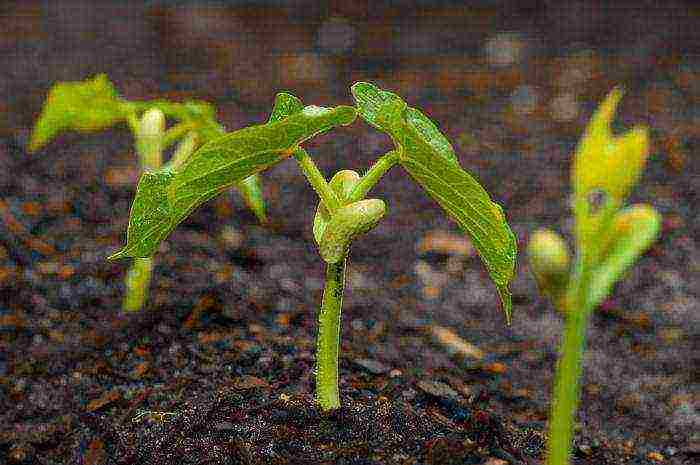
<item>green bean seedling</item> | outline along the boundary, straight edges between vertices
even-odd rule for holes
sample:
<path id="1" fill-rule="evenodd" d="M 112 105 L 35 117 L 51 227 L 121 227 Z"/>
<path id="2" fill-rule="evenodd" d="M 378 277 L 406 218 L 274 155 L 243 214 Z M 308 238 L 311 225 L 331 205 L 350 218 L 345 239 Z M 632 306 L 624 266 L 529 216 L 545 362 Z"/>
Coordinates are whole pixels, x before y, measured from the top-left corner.
<path id="1" fill-rule="evenodd" d="M 558 363 L 549 428 L 549 449 L 548 464 L 563 465 L 568 463 L 573 431 L 573 423 L 579 399 L 579 381 L 581 374 L 581 361 L 585 347 L 585 337 L 590 314 L 612 291 L 614 285 L 655 240 L 660 231 L 661 217 L 652 206 L 641 204 L 624 207 L 625 200 L 641 176 L 648 154 L 648 129 L 638 126 L 619 136 L 612 135 L 610 124 L 622 95 L 621 90 L 615 88 L 597 110 L 576 150 L 571 176 L 574 190 L 574 201 L 576 256 L 572 263 L 566 243 L 557 233 L 544 228 L 533 233 L 527 249 L 530 266 L 540 289 L 565 316 L 565 329 L 562 343 L 563 351 Z"/>
<path id="2" fill-rule="evenodd" d="M 146 258 L 155 255 L 162 240 L 196 208 L 228 187 L 292 157 L 321 200 L 313 222 L 313 233 L 321 258 L 326 262 L 326 279 L 319 317 L 316 360 L 316 400 L 324 412 L 340 407 L 338 362 L 340 343 L 340 321 L 347 259 L 352 241 L 378 224 L 387 211 L 384 200 L 365 197 L 386 172 L 398 164 L 470 237 L 498 290 L 508 321 L 510 321 L 511 301 L 508 286 L 513 277 L 516 257 L 516 242 L 500 206 L 493 202 L 482 186 L 461 167 L 450 143 L 431 120 L 418 110 L 410 107 L 398 96 L 367 83 L 357 83 L 351 87 L 357 105 L 332 107 L 304 106 L 297 97 L 287 93 L 278 94 L 268 123 L 237 130 L 211 140 L 179 163 L 144 173 L 139 181 L 129 220 L 126 246 L 110 258 Z M 370 125 L 390 136 L 395 148 L 379 158 L 363 176 L 348 170 L 339 171 L 328 182 L 301 144 L 316 135 L 354 122 L 358 114 Z"/>
<path id="3" fill-rule="evenodd" d="M 121 123 L 127 123 L 134 137 L 136 150 L 142 171 L 155 171 L 161 168 L 163 160 L 163 151 L 172 145 L 178 143 L 169 162 L 170 166 L 179 164 L 197 148 L 206 142 L 225 133 L 224 128 L 215 119 L 214 109 L 207 102 L 193 101 L 178 103 L 164 100 L 132 101 L 120 97 L 113 85 L 103 73 L 91 79 L 79 82 L 59 82 L 52 87 L 33 131 L 28 148 L 30 152 L 35 152 L 44 146 L 60 133 L 69 130 L 87 133 L 102 130 Z M 143 308 L 147 298 L 153 266 L 152 257 L 135 259 L 127 273 L 125 281 L 125 291 L 122 308 L 127 312 L 137 311 Z M 265 208 L 261 193 L 260 179 L 256 176 L 252 176 L 238 182 L 237 187 L 247 204 L 261 221 L 265 221 Z M 166 130 L 166 117 L 177 123 Z"/>

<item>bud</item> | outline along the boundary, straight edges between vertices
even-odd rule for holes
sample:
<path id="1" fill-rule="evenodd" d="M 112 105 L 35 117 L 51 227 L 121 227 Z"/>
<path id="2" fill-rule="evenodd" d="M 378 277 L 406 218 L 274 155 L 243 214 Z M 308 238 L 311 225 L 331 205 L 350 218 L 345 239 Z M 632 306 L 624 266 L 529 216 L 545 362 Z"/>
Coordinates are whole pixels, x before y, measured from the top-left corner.
<path id="1" fill-rule="evenodd" d="M 319 251 L 322 258 L 328 263 L 338 263 L 346 257 L 350 243 L 356 236 L 371 231 L 386 213 L 386 205 L 381 199 L 369 199 L 356 202 L 340 208 L 332 217 L 328 223 L 319 244 Z"/>
<path id="2" fill-rule="evenodd" d="M 347 198 L 360 180 L 360 175 L 356 172 L 352 170 L 341 170 L 334 175 L 329 183 L 330 187 L 334 190 L 343 204 L 347 201 Z M 323 203 L 319 202 L 314 219 L 313 226 L 313 232 L 316 242 L 320 244 L 324 232 L 327 225 L 330 220 L 330 215 L 325 207 Z"/>
<path id="3" fill-rule="evenodd" d="M 143 169 L 154 170 L 159 168 L 162 163 L 162 145 L 166 122 L 165 116 L 161 110 L 154 108 L 145 111 L 139 123 L 136 145 L 141 163 Z"/>
<path id="4" fill-rule="evenodd" d="M 569 281 L 571 261 L 568 246 L 560 235 L 550 230 L 540 229 L 532 234 L 527 247 L 527 254 L 531 270 L 537 282 L 540 291 L 544 293 L 559 307 Z"/>

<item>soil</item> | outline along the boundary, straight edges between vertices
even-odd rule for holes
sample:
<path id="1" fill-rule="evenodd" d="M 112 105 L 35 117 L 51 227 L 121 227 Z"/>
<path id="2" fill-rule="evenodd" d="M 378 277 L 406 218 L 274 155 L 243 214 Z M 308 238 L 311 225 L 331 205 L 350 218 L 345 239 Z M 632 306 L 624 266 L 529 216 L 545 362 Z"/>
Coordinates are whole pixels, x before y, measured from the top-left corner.
<path id="1" fill-rule="evenodd" d="M 553 7 L 529 10 L 505 1 L 473 12 L 426 4 L 420 14 L 403 14 L 385 5 L 371 14 L 344 4 L 304 12 L 290 8 L 123 7 L 121 3 L 62 2 L 58 8 L 32 2 L 10 2 L 1 9 L 0 137 L 0 464 L 184 464 L 189 463 L 494 464 L 542 462 L 552 377 L 563 320 L 539 294 L 521 253 L 514 288 L 514 323 L 508 328 L 485 270 L 455 227 L 398 167 L 391 171 L 371 194 L 388 202 L 389 216 L 352 247 L 342 321 L 341 410 L 324 415 L 313 404 L 316 317 L 324 272 L 310 228 L 317 200 L 292 160 L 263 173 L 270 224 L 260 225 L 234 192 L 207 203 L 176 229 L 158 255 L 148 310 L 133 316 L 119 311 L 126 263 L 105 260 L 124 240 L 129 208 L 138 174 L 130 137 L 123 127 L 91 135 L 63 134 L 36 155 L 25 152 L 29 132 L 51 82 L 106 72 L 127 98 L 203 98 L 217 104 L 220 120 L 231 129 L 265 120 L 274 91 L 286 88 L 314 104 L 349 103 L 348 82 L 366 78 L 397 90 L 439 122 L 454 143 L 464 168 L 475 174 L 504 208 L 522 251 L 532 230 L 544 225 L 571 237 L 568 173 L 572 150 L 594 106 L 616 82 L 629 90 L 619 111 L 621 124 L 646 123 L 653 128 L 653 157 L 630 201 L 652 203 L 665 216 L 662 236 L 591 319 L 573 464 L 691 464 L 700 461 L 700 286 L 700 212 L 698 208 L 700 63 L 693 51 L 700 38 L 677 12 L 679 1 L 629 22 L 615 23 L 623 9 L 580 18 Z M 305 145 L 327 175 L 345 167 L 362 171 L 391 145 L 361 122 Z M 493 36 L 525 51 L 517 65 L 489 64 L 475 58 Z M 315 31 L 355 23 L 355 52 L 332 52 Z M 401 31 L 400 39 L 384 44 L 387 23 Z M 668 36 L 643 34 L 648 30 L 676 31 Z M 572 101 L 567 85 L 577 87 Z M 471 30 L 465 37 L 450 32 Z"/>

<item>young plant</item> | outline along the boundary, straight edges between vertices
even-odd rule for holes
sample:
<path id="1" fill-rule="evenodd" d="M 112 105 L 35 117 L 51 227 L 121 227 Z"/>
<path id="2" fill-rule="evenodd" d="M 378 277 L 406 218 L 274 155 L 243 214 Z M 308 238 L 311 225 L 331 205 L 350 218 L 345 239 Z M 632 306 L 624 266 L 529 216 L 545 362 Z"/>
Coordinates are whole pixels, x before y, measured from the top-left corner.
<path id="1" fill-rule="evenodd" d="M 212 139 L 225 134 L 224 128 L 216 121 L 213 108 L 207 102 L 195 101 L 179 103 L 162 100 L 144 101 L 129 101 L 120 97 L 113 85 L 103 73 L 81 82 L 61 82 L 54 85 L 50 91 L 43 109 L 33 131 L 28 148 L 30 152 L 39 150 L 58 134 L 69 129 L 85 133 L 98 131 L 122 123 L 127 123 L 133 134 L 140 166 L 143 171 L 155 171 L 161 167 L 163 151 L 175 143 L 180 142 L 169 164 L 180 164 L 197 148 Z M 128 312 L 141 310 L 146 301 L 153 267 L 152 258 L 138 258 L 132 263 L 125 280 L 125 294 L 122 308 Z M 265 210 L 259 178 L 255 175 L 242 180 L 237 185 L 245 201 L 261 221 L 265 221 Z M 166 116 L 177 123 L 169 129 L 165 130 Z"/>
<path id="2" fill-rule="evenodd" d="M 323 411 L 339 408 L 338 370 L 340 323 L 346 264 L 351 243 L 358 236 L 376 226 L 386 212 L 385 202 L 379 199 L 365 199 L 368 193 L 388 170 L 398 163 L 418 183 L 471 238 L 499 292 L 509 322 L 511 303 L 508 286 L 513 276 L 517 245 L 500 206 L 492 201 L 487 193 L 475 179 L 461 168 L 450 144 L 433 123 L 417 109 L 411 108 L 398 96 L 366 83 L 357 83 L 351 88 L 357 107 L 341 106 L 331 108 L 304 106 L 298 98 L 287 93 L 278 94 L 268 122 L 229 133 L 206 143 L 181 164 L 144 173 L 140 179 L 130 217 L 125 248 L 110 257 L 149 257 L 155 254 L 161 241 L 198 206 L 230 186 L 292 156 L 321 200 L 312 227 L 320 255 L 326 263 L 326 280 L 319 317 L 316 362 L 316 399 Z M 316 135 L 353 122 L 358 114 L 368 123 L 391 136 L 396 148 L 379 158 L 363 176 L 347 169 L 336 173 L 329 183 L 301 144 Z"/>
<path id="3" fill-rule="evenodd" d="M 563 352 L 558 362 L 549 427 L 549 446 L 548 465 L 562 465 L 568 463 L 573 432 L 574 417 L 578 406 L 582 356 L 585 348 L 585 337 L 590 314 L 611 292 L 614 285 L 655 240 L 659 234 L 661 217 L 652 206 L 640 204 L 624 207 L 624 201 L 641 176 L 648 154 L 648 130 L 637 126 L 621 136 L 612 135 L 610 124 L 622 95 L 621 89 L 614 89 L 594 114 L 584 135 L 577 148 L 571 175 L 574 188 L 574 200 L 576 255 L 573 265 L 565 242 L 557 233 L 545 229 L 534 232 L 527 249 L 530 266 L 540 289 L 565 316 L 565 327 L 562 344 Z"/>

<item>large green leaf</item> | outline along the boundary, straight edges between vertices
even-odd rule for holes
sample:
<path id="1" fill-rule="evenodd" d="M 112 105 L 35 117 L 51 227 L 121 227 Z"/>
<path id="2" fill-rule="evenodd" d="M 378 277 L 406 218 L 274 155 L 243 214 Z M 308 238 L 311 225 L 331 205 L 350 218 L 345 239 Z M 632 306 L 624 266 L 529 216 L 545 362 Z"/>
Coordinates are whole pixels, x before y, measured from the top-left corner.
<path id="1" fill-rule="evenodd" d="M 395 94 L 383 91 L 368 83 L 358 83 L 351 88 L 358 107 L 358 113 L 370 124 L 389 133 L 398 149 L 400 162 L 409 174 L 444 210 L 470 237 L 498 290 L 506 317 L 510 322 L 511 308 L 511 295 L 508 287 L 513 278 L 517 251 L 515 237 L 507 223 L 501 207 L 493 201 L 477 180 L 461 168 L 449 142 L 433 122 L 418 110 L 410 108 Z"/>
<path id="2" fill-rule="evenodd" d="M 659 235 L 661 224 L 661 216 L 653 207 L 643 204 L 636 204 L 621 210 L 616 214 L 612 222 L 611 233 L 612 239 L 607 249 L 603 251 L 602 259 L 599 265 L 593 269 L 589 290 L 589 305 L 593 308 L 597 307 L 610 293 L 614 285 L 634 263 L 650 246 Z"/>
<path id="3" fill-rule="evenodd" d="M 85 132 L 90 132 L 104 129 L 124 120 L 127 114 L 124 105 L 113 85 L 104 74 L 99 74 L 93 78 L 78 82 L 59 82 L 51 88 L 44 106 L 32 133 L 29 145 L 29 151 L 36 151 L 47 143 L 59 133 L 65 130 L 75 130 Z"/>
<path id="4" fill-rule="evenodd" d="M 246 204 L 256 216 L 261 223 L 265 223 L 267 219 L 260 176 L 255 174 L 238 183 L 236 187 L 243 198 Z M 267 123 L 277 122 L 293 114 L 303 110 L 303 104 L 301 100 L 292 94 L 281 92 L 276 95 L 274 106 Z"/>
<path id="5" fill-rule="evenodd" d="M 152 256 L 157 250 L 159 243 L 167 237 L 174 227 L 199 205 L 232 185 L 289 157 L 300 143 L 318 134 L 337 126 L 350 124 L 356 117 L 355 108 L 344 106 L 329 108 L 309 106 L 279 121 L 246 128 L 230 133 L 206 143 L 184 162 L 176 171 L 169 169 L 146 173 L 141 177 L 131 212 L 127 234 L 127 245 L 111 258 Z"/>

